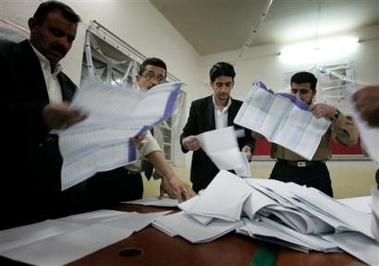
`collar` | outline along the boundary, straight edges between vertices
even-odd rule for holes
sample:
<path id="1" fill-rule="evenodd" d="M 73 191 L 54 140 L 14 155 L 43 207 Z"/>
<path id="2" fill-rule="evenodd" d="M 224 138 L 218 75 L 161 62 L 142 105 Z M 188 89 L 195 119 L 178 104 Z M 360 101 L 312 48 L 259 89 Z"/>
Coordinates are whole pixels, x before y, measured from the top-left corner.
<path id="1" fill-rule="evenodd" d="M 33 50 L 37 56 L 42 66 L 44 67 L 48 66 L 50 68 L 51 66 L 49 60 L 41 53 L 37 50 L 29 40 L 29 42 Z M 57 74 L 62 71 L 63 68 L 58 62 L 55 68 L 52 73 L 53 74 Z"/>
<path id="2" fill-rule="evenodd" d="M 229 108 L 232 102 L 231 96 L 230 98 L 229 96 L 227 103 L 227 105 L 223 108 L 224 110 Z M 214 95 L 212 93 L 212 101 L 215 109 L 216 107 L 217 109 L 217 105 L 215 101 Z"/>

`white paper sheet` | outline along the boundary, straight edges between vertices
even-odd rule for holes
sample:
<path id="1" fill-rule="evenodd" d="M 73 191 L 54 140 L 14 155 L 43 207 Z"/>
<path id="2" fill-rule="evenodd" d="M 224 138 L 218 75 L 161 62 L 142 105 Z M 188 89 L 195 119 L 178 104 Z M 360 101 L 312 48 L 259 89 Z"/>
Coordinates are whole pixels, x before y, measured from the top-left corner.
<path id="1" fill-rule="evenodd" d="M 356 257 L 369 265 L 379 265 L 379 244 L 372 239 L 362 234 L 355 232 L 342 232 L 344 233 L 328 235 L 324 236 L 324 238 L 338 245 L 342 249 L 348 253 Z"/>
<path id="2" fill-rule="evenodd" d="M 213 219 L 208 225 L 204 225 L 199 223 L 183 212 L 179 212 L 177 213 L 160 217 L 154 221 L 152 225 L 158 229 L 169 230 L 172 236 L 179 235 L 185 239 L 192 243 L 203 243 L 211 241 L 234 230 L 242 225 L 243 223 L 241 220 L 233 222 L 225 221 L 217 219 Z"/>
<path id="3" fill-rule="evenodd" d="M 234 170 L 237 175 L 243 177 L 250 177 L 251 173 L 250 166 L 245 153 L 241 152 L 238 145 L 236 133 L 233 126 L 224 128 L 208 131 L 198 135 L 196 137 L 201 147 L 204 151 L 217 167 L 221 170 Z"/>
<path id="4" fill-rule="evenodd" d="M 306 104 L 293 98 L 287 98 L 292 95 L 278 94 L 269 89 L 261 82 L 257 81 L 253 85 L 235 118 L 234 123 L 250 129 L 261 134 L 269 141 L 283 146 L 305 158 L 311 160 L 318 146 L 323 135 L 329 127 L 330 122 L 324 118 L 317 119 L 310 111 L 305 109 Z"/>
<path id="5" fill-rule="evenodd" d="M 129 139 L 146 131 L 168 118 L 172 115 L 175 103 L 182 83 L 178 82 L 158 85 L 152 90 L 142 92 L 123 87 L 110 87 L 100 83 L 90 83 L 79 89 L 71 104 L 73 108 L 88 114 L 87 119 L 59 132 L 59 146 L 63 158 L 62 175 L 62 190 L 66 189 L 85 180 L 97 172 L 110 170 L 127 164 L 136 160 L 136 149 Z"/>
<path id="6" fill-rule="evenodd" d="M 370 201 L 370 196 L 361 196 L 363 197 L 359 197 L 343 198 L 337 199 L 337 201 L 349 207 L 364 213 L 372 213 Z"/>
<path id="7" fill-rule="evenodd" d="M 164 197 L 160 198 L 157 196 L 146 197 L 144 198 L 131 201 L 125 201 L 120 203 L 124 203 L 129 204 L 134 204 L 146 206 L 150 206 L 167 207 L 176 207 L 178 204 L 178 200 L 176 199 L 172 199 L 165 195 Z"/>
<path id="8" fill-rule="evenodd" d="M 65 217 L 55 220 L 49 220 L 38 223 L 0 231 L 0 255 L 14 260 L 36 265 L 64 265 L 87 255 L 99 249 L 112 244 L 129 236 L 133 233 L 142 229 L 150 224 L 159 217 L 165 215 L 171 211 L 147 213 L 127 212 L 107 210 L 99 210 Z"/>
<path id="9" fill-rule="evenodd" d="M 240 220 L 240 218 L 244 201 L 249 197 L 251 190 L 249 186 L 245 183 L 244 179 L 237 176 L 225 170 L 220 170 L 219 172 L 203 192 L 201 195 L 191 207 L 188 214 L 195 214 L 222 219 L 228 221 L 235 221 Z M 180 204 L 177 206 L 180 208 Z"/>
<path id="10" fill-rule="evenodd" d="M 103 224 L 94 224 L 77 229 L 35 242 L 2 252 L 1 255 L 18 261 L 40 266 L 44 265 L 48 266 L 55 265 L 64 265 L 87 255 L 95 251 L 125 238 L 131 235 L 133 231 L 110 226 Z"/>

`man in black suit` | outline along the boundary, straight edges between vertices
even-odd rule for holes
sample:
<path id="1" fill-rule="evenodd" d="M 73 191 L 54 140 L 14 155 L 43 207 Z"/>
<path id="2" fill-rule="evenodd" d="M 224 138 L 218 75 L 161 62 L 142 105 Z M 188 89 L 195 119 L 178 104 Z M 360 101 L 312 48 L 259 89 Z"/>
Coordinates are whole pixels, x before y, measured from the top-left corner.
<path id="1" fill-rule="evenodd" d="M 3 116 L 3 158 L 0 163 L 3 175 L 0 187 L 0 197 L 2 217 L 0 221 L 0 229 L 12 227 L 57 217 L 77 211 L 81 211 L 79 203 L 85 191 L 82 183 L 63 192 L 61 190 L 61 173 L 62 160 L 59 150 L 57 133 L 62 127 L 66 127 L 83 120 L 85 116 L 70 108 L 68 104 L 75 92 L 76 86 L 63 72 L 59 62 L 67 53 L 70 49 L 76 36 L 77 28 L 80 18 L 68 5 L 55 1 L 48 1 L 40 4 L 33 17 L 28 20 L 30 32 L 30 39 L 17 43 L 0 41 L 0 77 L 4 85 L 2 100 Z"/>
<path id="2" fill-rule="evenodd" d="M 193 101 L 191 105 L 188 119 L 180 138 L 181 147 L 183 152 L 193 151 L 191 169 L 190 179 L 193 185 L 193 190 L 198 193 L 200 189 L 205 189 L 219 171 L 217 167 L 200 147 L 196 139 L 196 135 L 209 131 L 230 126 L 234 126 L 236 131 L 238 144 L 241 150 L 246 153 L 249 162 L 253 154 L 255 144 L 255 140 L 251 135 L 251 131 L 234 124 L 233 121 L 239 110 L 243 102 L 232 98 L 230 94 L 234 85 L 235 71 L 233 66 L 226 62 L 217 62 L 210 70 L 210 85 L 213 90 L 213 95 Z"/>

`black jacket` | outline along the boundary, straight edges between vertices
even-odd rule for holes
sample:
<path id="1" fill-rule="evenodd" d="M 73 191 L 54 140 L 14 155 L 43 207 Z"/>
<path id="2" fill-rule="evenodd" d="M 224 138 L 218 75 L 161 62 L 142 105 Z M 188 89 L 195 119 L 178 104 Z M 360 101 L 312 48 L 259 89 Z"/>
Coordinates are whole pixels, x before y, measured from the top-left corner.
<path id="1" fill-rule="evenodd" d="M 214 105 L 213 106 L 212 95 L 204 98 L 199 99 L 192 102 L 188 119 L 186 124 L 180 137 L 180 144 L 183 152 L 187 154 L 188 150 L 183 147 L 182 143 L 182 139 L 191 135 L 197 135 L 207 131 L 214 130 L 215 128 Z M 201 148 L 198 150 L 193 152 L 192 158 L 190 179 L 193 185 L 194 192 L 197 192 L 202 189 L 206 188 L 213 179 L 219 170 Z M 231 104 L 228 110 L 228 127 L 233 125 L 237 132 L 243 130 L 244 133 L 237 139 L 240 150 L 245 146 L 249 146 L 253 154 L 255 144 L 255 140 L 251 135 L 251 131 L 233 123 L 233 121 L 237 114 L 243 102 L 233 98 Z"/>
<path id="2" fill-rule="evenodd" d="M 3 214 L 0 224 L 0 228 L 10 227 L 38 221 L 63 215 L 73 206 L 77 207 L 76 202 L 83 191 L 75 187 L 63 192 L 61 190 L 60 176 L 62 161 L 58 145 L 58 137 L 49 134 L 50 130 L 44 123 L 42 117 L 42 109 L 49 103 L 49 99 L 43 73 L 38 59 L 29 42 L 26 40 L 19 43 L 0 41 L 0 78 L 3 83 L 1 106 L 3 118 L 3 160 L 1 160 L 2 178 L 0 193 L 1 210 Z M 63 101 L 70 101 L 76 90 L 76 85 L 63 73 L 59 73 L 58 78 L 61 86 Z"/>

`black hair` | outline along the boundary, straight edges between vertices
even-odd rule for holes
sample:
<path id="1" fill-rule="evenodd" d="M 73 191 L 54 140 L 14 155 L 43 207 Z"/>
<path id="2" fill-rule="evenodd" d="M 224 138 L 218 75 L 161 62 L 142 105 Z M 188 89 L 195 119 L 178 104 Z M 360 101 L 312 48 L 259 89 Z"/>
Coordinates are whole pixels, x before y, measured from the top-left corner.
<path id="1" fill-rule="evenodd" d="M 148 58 L 143 61 L 139 68 L 138 74 L 141 75 L 143 74 L 147 66 L 150 65 L 163 68 L 165 71 L 165 75 L 167 75 L 167 67 L 164 61 L 160 59 L 155 57 L 150 57 L 152 58 Z"/>
<path id="2" fill-rule="evenodd" d="M 41 3 L 35 12 L 33 16 L 34 19 L 40 24 L 42 24 L 49 13 L 50 13 L 57 10 L 61 12 L 62 16 L 66 19 L 71 22 L 77 23 L 81 21 L 81 19 L 79 15 L 75 13 L 75 12 L 72 8 L 67 5 L 63 3 L 58 1 L 52 0 L 53 1 L 48 1 Z"/>
<path id="3" fill-rule="evenodd" d="M 312 73 L 303 71 L 304 72 L 299 72 L 294 74 L 291 78 L 290 82 L 293 83 L 301 84 L 302 83 L 310 83 L 312 91 L 314 91 L 316 90 L 317 78 Z"/>
<path id="4" fill-rule="evenodd" d="M 223 76 L 232 77 L 233 80 L 233 82 L 236 74 L 233 65 L 229 64 L 231 63 L 223 62 L 219 62 L 214 65 L 211 68 L 209 73 L 211 82 L 214 82 L 217 77 Z"/>

